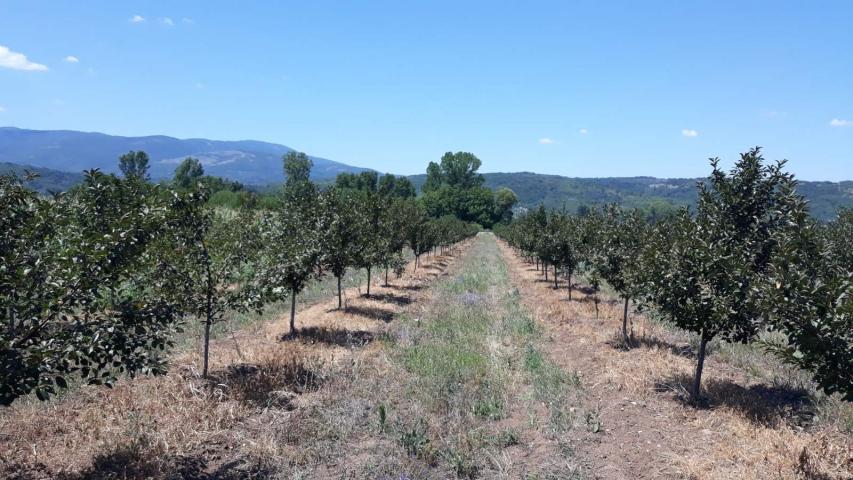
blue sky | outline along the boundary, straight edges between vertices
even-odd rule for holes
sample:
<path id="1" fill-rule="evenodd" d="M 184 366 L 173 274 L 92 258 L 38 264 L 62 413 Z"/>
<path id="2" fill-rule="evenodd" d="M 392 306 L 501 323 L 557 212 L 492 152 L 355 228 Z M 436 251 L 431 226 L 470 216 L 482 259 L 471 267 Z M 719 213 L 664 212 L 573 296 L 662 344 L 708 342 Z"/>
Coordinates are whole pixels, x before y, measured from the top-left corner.
<path id="1" fill-rule="evenodd" d="M 749 146 L 763 145 L 768 159 L 788 158 L 790 170 L 805 180 L 853 179 L 853 2 L 773 2 L 683 1 L 435 2 L 85 1 L 1 0 L 0 11 L 0 125 L 39 129 L 74 129 L 124 135 L 163 134 L 180 137 L 267 140 L 342 162 L 403 174 L 423 172 L 427 163 L 449 150 L 471 150 L 483 160 L 483 171 L 532 171 L 582 177 L 649 175 L 665 177 L 705 176 L 709 171 L 707 157 L 720 156 L 726 165 Z"/>

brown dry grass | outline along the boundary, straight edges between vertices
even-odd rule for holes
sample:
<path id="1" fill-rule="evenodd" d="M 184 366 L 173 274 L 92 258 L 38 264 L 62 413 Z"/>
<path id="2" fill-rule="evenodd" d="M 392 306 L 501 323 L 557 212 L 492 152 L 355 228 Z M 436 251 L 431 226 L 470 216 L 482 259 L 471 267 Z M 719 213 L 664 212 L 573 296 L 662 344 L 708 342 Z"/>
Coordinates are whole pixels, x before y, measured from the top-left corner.
<path id="1" fill-rule="evenodd" d="M 774 368 L 775 384 L 748 374 L 741 368 L 723 360 L 726 347 L 709 357 L 703 377 L 709 408 L 695 408 L 682 402 L 685 382 L 692 378 L 694 366 L 689 338 L 643 316 L 633 315 L 639 346 L 628 350 L 613 347 L 621 324 L 621 303 L 611 300 L 603 302 L 598 320 L 591 299 L 575 289 L 573 302 L 568 300 L 564 281 L 559 293 L 505 244 L 500 245 L 528 307 L 553 339 L 548 352 L 568 370 L 579 371 L 599 406 L 606 434 L 604 438 L 588 440 L 582 448 L 589 461 L 591 474 L 605 478 L 786 479 L 802 478 L 825 479 L 853 479 L 853 443 L 849 429 L 853 407 L 834 398 L 821 399 L 822 405 L 814 405 L 812 398 L 782 377 L 789 371 L 769 358 L 761 358 L 761 368 Z M 815 410 L 825 417 L 817 419 L 810 418 Z M 753 352 L 749 353 L 756 358 L 764 356 Z"/>
<path id="2" fill-rule="evenodd" d="M 260 478 L 295 476 L 303 465 L 335 453 L 335 427 L 356 412 L 331 410 L 341 418 L 327 417 L 322 423 L 318 417 L 328 415 L 326 406 L 346 399 L 347 391 L 365 387 L 365 365 L 370 365 L 371 381 L 375 382 L 379 347 L 372 340 L 386 328 L 387 323 L 415 297 L 422 288 L 439 275 L 454 258 L 438 256 L 421 258 L 425 267 L 412 274 L 410 269 L 386 289 L 376 277 L 371 298 L 361 297 L 361 287 L 346 290 L 347 310 L 335 311 L 333 298 L 298 312 L 297 325 L 306 334 L 296 339 L 286 339 L 287 317 L 253 325 L 211 343 L 211 379 L 205 380 L 198 375 L 198 351 L 190 350 L 175 353 L 168 375 L 121 380 L 111 389 L 83 386 L 44 404 L 27 398 L 0 411 L 0 477 L 21 479 L 78 478 Z M 311 434 L 325 439 L 314 442 Z"/>

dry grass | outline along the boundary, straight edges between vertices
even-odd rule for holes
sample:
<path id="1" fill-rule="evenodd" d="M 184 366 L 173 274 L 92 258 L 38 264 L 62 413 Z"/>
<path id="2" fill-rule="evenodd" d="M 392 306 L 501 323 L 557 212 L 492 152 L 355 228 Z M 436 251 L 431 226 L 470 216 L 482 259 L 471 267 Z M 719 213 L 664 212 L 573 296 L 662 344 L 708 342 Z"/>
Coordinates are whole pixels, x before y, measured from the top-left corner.
<path id="1" fill-rule="evenodd" d="M 197 367 L 199 355 L 193 348 L 176 353 L 168 375 L 120 380 L 113 389 L 83 386 L 45 403 L 26 398 L 0 411 L 0 478 L 36 479 L 121 478 L 297 478 L 302 467 L 313 469 L 344 452 L 339 443 L 354 413 L 346 390 L 369 389 L 376 381 L 376 363 L 380 357 L 371 340 L 387 327 L 387 322 L 427 283 L 442 273 L 440 269 L 422 270 L 413 276 L 410 272 L 387 288 L 373 287 L 376 297 L 363 298 L 358 287 L 346 290 L 348 310 L 333 310 L 333 299 L 300 310 L 296 325 L 306 333 L 295 339 L 283 338 L 288 318 L 281 317 L 268 322 L 247 323 L 244 328 L 211 342 L 211 379 L 201 379 Z M 426 265 L 450 262 L 449 258 L 421 258 Z M 364 365 L 373 365 L 369 381 L 365 375 Z M 368 312 L 385 311 L 380 319 Z"/>
<path id="2" fill-rule="evenodd" d="M 800 372 L 795 372 L 752 347 L 713 344 L 703 378 L 708 407 L 698 409 L 683 402 L 685 387 L 695 368 L 693 339 L 643 315 L 632 314 L 637 340 L 631 349 L 618 348 L 618 332 L 621 327 L 621 303 L 611 300 L 602 302 L 597 320 L 593 303 L 583 292 L 574 291 L 574 301 L 568 301 L 564 282 L 559 292 L 540 280 L 534 267 L 523 262 L 505 245 L 501 245 L 528 306 L 554 341 L 548 350 L 566 369 L 582 371 L 584 383 L 600 401 L 607 439 L 586 448 L 589 455 L 607 456 L 607 460 L 595 460 L 593 469 L 604 469 L 607 477 L 625 474 L 633 478 L 656 478 L 661 477 L 705 479 L 798 478 L 853 479 L 853 443 L 850 430 L 853 407 L 832 396 L 828 398 L 816 392 Z M 742 367 L 754 364 L 761 366 L 752 370 Z"/>

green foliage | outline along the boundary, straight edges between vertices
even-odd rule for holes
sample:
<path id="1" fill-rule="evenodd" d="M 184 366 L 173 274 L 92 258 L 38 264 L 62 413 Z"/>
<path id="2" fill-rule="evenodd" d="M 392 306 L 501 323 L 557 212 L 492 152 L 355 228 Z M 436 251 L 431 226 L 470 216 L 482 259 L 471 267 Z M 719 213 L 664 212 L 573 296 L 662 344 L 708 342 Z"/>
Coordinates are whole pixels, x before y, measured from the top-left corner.
<path id="1" fill-rule="evenodd" d="M 790 220 L 795 204 L 786 192 L 793 189 L 793 178 L 782 170 L 784 161 L 767 167 L 757 148 L 744 153 L 729 175 L 718 168 L 718 159 L 712 159 L 713 172 L 707 184 L 699 184 L 699 203 L 695 219 L 682 212 L 670 225 L 668 233 L 659 228 L 658 244 L 647 266 L 655 272 L 649 286 L 650 298 L 664 316 L 680 327 L 700 334 L 700 352 L 693 392 L 694 398 L 698 397 L 705 343 L 718 336 L 730 341 L 747 342 L 755 336 L 768 314 L 762 309 L 760 292 L 767 284 L 770 265 L 778 247 L 776 237 Z"/>
<path id="2" fill-rule="evenodd" d="M 482 186 L 484 179 L 478 172 L 482 162 L 472 153 L 464 152 L 447 152 L 442 156 L 440 164 L 441 176 L 441 183 L 449 186 L 464 189 Z"/>
<path id="3" fill-rule="evenodd" d="M 193 187 L 196 182 L 204 175 L 204 170 L 200 161 L 192 157 L 188 157 L 181 162 L 175 171 L 174 178 L 174 183 L 177 188 L 186 189 Z"/>
<path id="4" fill-rule="evenodd" d="M 340 280 L 348 268 L 365 263 L 365 258 L 372 246 L 372 239 L 368 237 L 368 221 L 362 209 L 364 205 L 359 200 L 357 192 L 332 188 L 321 194 L 318 209 L 318 213 L 320 224 L 319 229 L 322 255 L 320 263 L 324 269 L 330 271 L 338 280 L 338 308 L 342 308 L 342 300 Z"/>
<path id="5" fill-rule="evenodd" d="M 805 201 L 792 190 L 785 191 L 793 207 L 789 215 L 790 220 L 774 235 L 779 248 L 773 259 L 769 279 L 763 290 L 764 298 L 763 309 L 768 312 L 770 328 L 785 333 L 788 342 L 781 344 L 767 344 L 768 349 L 787 362 L 812 372 L 816 383 L 828 393 L 838 392 L 848 401 L 853 401 L 853 294 L 853 266 L 850 262 L 849 234 L 853 225 L 849 211 L 842 211 L 838 220 L 828 227 L 821 227 L 809 218 Z"/>
<path id="6" fill-rule="evenodd" d="M 448 153 L 442 157 L 440 165 L 433 162 L 428 165 L 427 181 L 423 188 L 423 203 L 429 214 L 434 217 L 453 215 L 464 221 L 478 224 L 488 228 L 501 221 L 508 221 L 511 217 L 511 210 L 517 200 L 513 192 L 507 189 L 496 192 L 482 186 L 483 178 L 477 171 L 481 163 L 474 155 L 466 152 Z"/>
<path id="7" fill-rule="evenodd" d="M 178 321 L 179 308 L 161 295 L 160 284 L 143 281 L 139 273 L 156 268 L 156 253 L 151 247 L 162 233 L 166 209 L 158 189 L 135 176 L 122 179 L 90 170 L 79 189 L 50 200 L 41 199 L 24 187 L 18 177 L 0 176 L 0 204 L 4 213 L 0 230 L 2 265 L 0 269 L 0 300 L 4 326 L 0 335 L 0 403 L 9 404 L 20 396 L 33 392 L 42 400 L 68 385 L 68 377 L 75 376 L 90 384 L 111 384 L 119 374 L 162 373 L 164 369 L 163 351 L 171 344 L 169 337 Z"/>
<path id="8" fill-rule="evenodd" d="M 173 194 L 166 219 L 168 234 L 163 237 L 157 249 L 159 267 L 156 273 L 157 277 L 165 279 L 164 290 L 174 304 L 179 305 L 182 312 L 200 319 L 204 324 L 203 377 L 208 375 L 208 349 L 211 326 L 222 319 L 225 313 L 231 311 L 246 311 L 251 304 L 259 308 L 259 299 L 248 293 L 248 282 L 244 272 L 255 270 L 249 267 L 258 249 L 256 223 L 251 212 L 245 211 L 238 213 L 232 211 L 214 210 L 208 205 L 206 191 L 203 189 Z"/>
<path id="9" fill-rule="evenodd" d="M 411 198 L 416 196 L 416 191 L 413 185 L 409 179 L 403 176 L 397 177 L 391 174 L 386 174 L 380 177 L 373 171 L 367 171 L 356 174 L 350 173 L 341 173 L 336 177 L 335 186 L 340 189 L 354 190 L 364 192 L 377 193 L 383 197 Z"/>
<path id="10" fill-rule="evenodd" d="M 149 156 L 143 151 L 131 151 L 119 157 L 119 169 L 125 177 L 135 177 L 139 179 L 146 180 L 150 179 L 148 171 L 149 169 Z"/>
<path id="11" fill-rule="evenodd" d="M 416 190 L 412 182 L 407 177 L 401 176 L 397 177 L 387 173 L 380 178 L 378 186 L 378 193 L 384 197 L 413 198 L 416 196 Z"/>

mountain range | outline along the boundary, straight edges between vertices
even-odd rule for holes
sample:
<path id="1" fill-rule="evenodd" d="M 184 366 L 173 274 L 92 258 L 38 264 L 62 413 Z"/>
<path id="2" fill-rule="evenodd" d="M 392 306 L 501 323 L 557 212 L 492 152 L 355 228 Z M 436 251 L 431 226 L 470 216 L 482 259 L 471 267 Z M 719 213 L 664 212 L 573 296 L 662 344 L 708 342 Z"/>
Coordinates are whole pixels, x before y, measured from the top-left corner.
<path id="1" fill-rule="evenodd" d="M 200 160 L 207 174 L 227 178 L 251 185 L 279 183 L 283 180 L 282 155 L 294 150 L 283 145 L 251 140 L 235 141 L 220 141 L 204 139 L 179 139 L 162 135 L 137 137 L 114 136 L 101 133 L 63 130 L 51 131 L 29 130 L 10 127 L 0 127 L 0 162 L 12 163 L 72 172 L 95 168 L 108 172 L 117 172 L 118 156 L 133 150 L 143 150 L 150 156 L 150 172 L 153 179 L 171 178 L 177 165 L 187 157 L 191 156 Z M 312 174 L 315 180 L 333 179 L 339 172 L 357 173 L 368 169 L 351 166 L 319 157 L 311 157 L 314 163 Z"/>
<path id="2" fill-rule="evenodd" d="M 218 141 L 203 139 L 180 139 L 164 136 L 126 137 L 71 131 L 40 131 L 0 126 L 0 173 L 11 171 L 20 172 L 27 168 L 38 172 L 40 176 L 31 186 L 41 192 L 63 190 L 80 181 L 82 170 L 96 168 L 109 172 L 116 172 L 118 156 L 130 150 L 144 150 L 150 155 L 152 177 L 156 180 L 171 177 L 177 164 L 189 155 L 201 160 L 207 174 L 224 177 L 254 186 L 280 184 L 283 179 L 281 156 L 293 150 L 287 146 L 257 141 Z M 484 173 L 485 185 L 492 188 L 509 187 L 519 196 L 519 206 L 530 208 L 543 203 L 548 207 L 574 211 L 582 205 L 589 206 L 615 202 L 627 207 L 664 210 L 677 206 L 695 205 L 697 197 L 696 184 L 705 179 L 697 178 L 617 177 L 613 178 L 577 178 L 528 172 L 511 173 Z M 798 190 L 809 200 L 812 215 L 821 220 L 833 220 L 839 207 L 853 207 L 853 181 L 832 182 L 800 181 Z M 353 166 L 312 156 L 314 163 L 311 177 L 320 182 L 332 181 L 340 172 L 355 173 L 371 169 Z M 425 175 L 409 176 L 418 189 L 425 179 Z"/>

